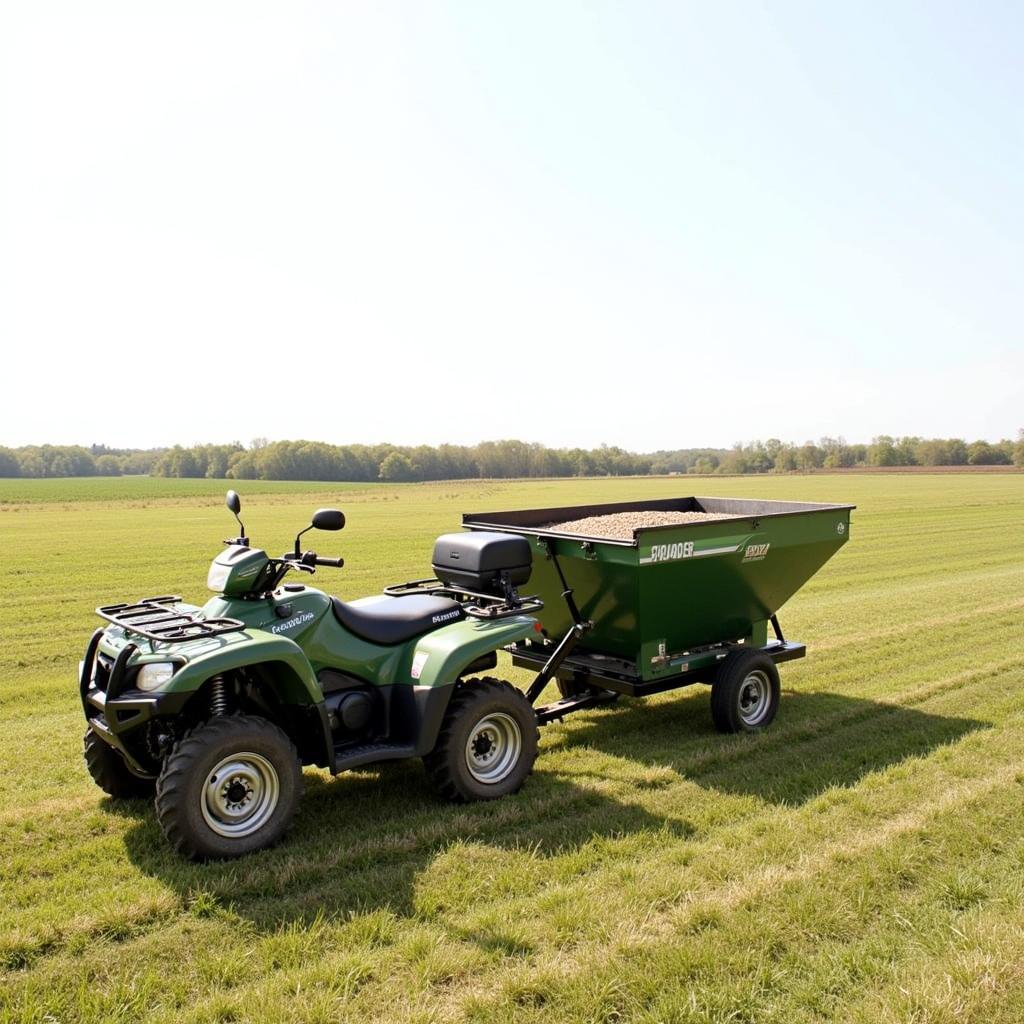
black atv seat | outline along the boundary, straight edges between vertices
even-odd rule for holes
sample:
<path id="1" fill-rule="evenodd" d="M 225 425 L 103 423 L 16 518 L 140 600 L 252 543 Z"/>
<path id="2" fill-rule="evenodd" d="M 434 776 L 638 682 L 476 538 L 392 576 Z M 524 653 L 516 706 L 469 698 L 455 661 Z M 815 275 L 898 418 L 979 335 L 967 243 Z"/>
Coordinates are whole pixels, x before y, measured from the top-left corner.
<path id="1" fill-rule="evenodd" d="M 395 645 L 447 624 L 463 619 L 466 615 L 461 605 L 454 600 L 428 595 L 407 595 L 365 604 L 348 604 L 337 598 L 332 599 L 334 614 L 340 624 L 355 635 L 378 645 Z"/>

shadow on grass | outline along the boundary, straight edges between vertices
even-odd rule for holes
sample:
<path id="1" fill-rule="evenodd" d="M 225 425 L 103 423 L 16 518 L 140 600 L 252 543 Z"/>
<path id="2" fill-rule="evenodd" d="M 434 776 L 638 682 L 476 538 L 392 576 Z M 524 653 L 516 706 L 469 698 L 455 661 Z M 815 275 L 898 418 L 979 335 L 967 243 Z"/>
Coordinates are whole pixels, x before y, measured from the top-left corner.
<path id="1" fill-rule="evenodd" d="M 466 878 L 473 879 L 475 850 L 486 849 L 485 858 L 499 859 L 482 872 L 485 879 L 503 867 L 531 872 L 527 863 L 575 854 L 582 864 L 600 853 L 602 840 L 664 843 L 664 836 L 685 838 L 694 834 L 694 824 L 669 809 L 657 814 L 646 807 L 579 782 L 602 774 L 586 766 L 587 751 L 580 749 L 580 771 L 537 770 L 519 795 L 497 801 L 456 807 L 437 801 L 418 762 L 386 764 L 379 771 L 330 779 L 322 773 L 306 772 L 306 793 L 293 828 L 281 846 L 239 860 L 201 865 L 187 863 L 170 851 L 148 806 L 135 801 L 115 810 L 136 822 L 124 839 L 132 862 L 178 891 L 184 899 L 229 908 L 261 929 L 384 908 L 403 916 L 429 914 L 446 900 L 474 898 L 472 885 L 459 896 L 424 893 L 430 867 L 443 856 L 465 864 Z M 799 805 L 831 786 L 853 786 L 864 776 L 954 741 L 987 724 L 833 694 L 785 694 L 778 722 L 769 731 L 753 736 L 720 737 L 710 725 L 706 699 L 692 697 L 655 702 L 625 701 L 570 723 L 541 745 L 564 757 L 578 746 L 615 756 L 644 769 L 654 766 L 711 791 L 754 796 L 768 803 Z"/>
<path id="2" fill-rule="evenodd" d="M 591 847 L 602 838 L 656 834 L 685 838 L 695 831 L 687 820 L 651 813 L 638 804 L 615 799 L 542 770 L 534 773 L 521 793 L 501 800 L 458 806 L 441 802 L 430 787 L 420 762 L 385 764 L 379 772 L 342 775 L 333 780 L 321 773 L 306 772 L 306 792 L 292 829 L 280 846 L 234 861 L 191 864 L 172 853 L 157 824 L 151 807 L 139 802 L 107 803 L 107 809 L 135 821 L 124 837 L 128 856 L 138 867 L 176 889 L 187 902 L 197 894 L 212 894 L 220 906 L 228 906 L 260 927 L 270 928 L 298 920 L 310 923 L 319 915 L 334 916 L 385 908 L 402 917 L 432 912 L 438 900 L 422 892 L 423 873 L 440 857 L 471 859 L 485 849 L 485 858 L 496 850 L 509 854 L 504 866 L 515 871 L 514 862 L 542 860 Z"/>
<path id="3" fill-rule="evenodd" d="M 632 701 L 618 709 L 592 718 L 567 734 L 566 747 L 584 746 L 653 766 L 666 767 L 701 786 L 727 793 L 752 795 L 769 802 L 792 805 L 806 802 L 832 786 L 853 787 L 862 777 L 927 753 L 990 724 L 979 720 L 933 714 L 907 707 L 831 693 L 784 693 L 779 714 L 772 726 L 761 733 L 726 736 L 716 733 L 711 722 L 706 689 L 700 686 L 695 696 L 659 703 Z"/>

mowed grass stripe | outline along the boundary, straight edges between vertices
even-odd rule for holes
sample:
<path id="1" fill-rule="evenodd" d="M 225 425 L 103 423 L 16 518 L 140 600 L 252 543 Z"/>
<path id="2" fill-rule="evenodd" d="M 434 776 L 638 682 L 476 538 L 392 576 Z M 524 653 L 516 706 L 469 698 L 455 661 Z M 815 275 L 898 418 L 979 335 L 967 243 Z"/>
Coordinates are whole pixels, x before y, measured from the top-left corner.
<path id="1" fill-rule="evenodd" d="M 855 833 L 834 827 L 834 821 L 816 822 L 810 836 L 790 828 L 772 830 L 750 849 L 745 863 L 757 867 L 736 877 L 720 872 L 720 850 L 704 864 L 698 856 L 686 864 L 696 877 L 716 879 L 716 887 L 702 894 L 687 890 L 684 880 L 674 902 L 662 900 L 644 908 L 641 927 L 636 926 L 637 914 L 629 914 L 629 897 L 620 906 L 601 905 L 605 918 L 620 923 L 621 935 L 607 925 L 599 931 L 599 943 L 590 951 L 583 942 L 553 952 L 551 963 L 543 962 L 531 951 L 512 958 L 528 960 L 531 972 L 540 970 L 548 983 L 559 977 L 563 986 L 568 975 L 600 973 L 604 949 L 610 944 L 618 956 L 627 959 L 641 947 L 664 945 L 667 935 L 722 929 L 722 922 L 754 900 L 760 907 L 781 888 L 805 885 L 839 861 L 847 873 L 858 860 L 941 817 L 947 821 L 951 812 L 1020 780 L 1024 763 L 1019 743 L 1016 761 L 994 772 L 962 778 L 966 765 L 957 765 L 952 774 L 929 787 L 940 795 L 928 801 L 916 790 L 909 795 L 918 798 L 913 811 L 902 809 L 902 798 L 894 816 L 885 820 L 874 814 Z M 500 916 L 507 944 L 515 934 L 522 951 L 534 950 L 532 939 L 523 929 L 515 903 L 523 900 L 518 886 L 506 894 L 499 885 L 494 895 L 504 905 Z M 446 921 L 444 942 L 465 943 L 467 935 L 480 935 L 479 928 L 493 927 L 498 920 L 477 909 L 474 914 L 482 920 L 463 925 Z M 453 848 L 435 864 L 448 859 L 487 872 L 484 859 L 468 848 Z M 265 997 L 281 997 L 274 980 L 268 993 L 264 981 L 229 986 L 238 995 L 255 986 L 261 1006 Z M 608 866 L 616 852 L 635 853 L 636 849 L 616 851 L 614 838 L 597 862 Z M 632 889 L 648 900 L 653 880 L 635 879 Z M 817 840 L 813 859 L 786 856 L 803 848 L 812 840 Z M 129 934 L 119 946 L 151 943 L 154 937 L 135 938 Z M 852 810 L 863 818 L 866 809 L 862 801 Z M 884 793 L 883 780 L 875 780 L 873 792 Z M 787 846 L 779 848 L 779 831 L 785 834 Z M 493 873 L 488 872 L 483 880 L 493 881 Z M 990 750 L 974 751 L 987 757 Z M 472 888 L 472 879 L 462 888 Z M 104 936 L 100 928 L 92 934 Z"/>
<path id="2" fill-rule="evenodd" d="M 785 712 L 777 726 L 758 738 L 727 739 L 709 732 L 704 688 L 682 702 L 676 694 L 653 701 L 631 703 L 628 716 L 611 711 L 613 727 L 608 730 L 608 742 L 624 750 L 665 716 L 674 716 L 677 708 L 684 708 L 691 719 L 680 725 L 676 755 L 685 756 L 692 748 L 709 744 L 716 757 L 750 742 L 787 743 L 793 729 L 805 727 L 805 716 L 814 730 L 826 728 L 840 716 L 873 712 L 872 706 L 853 703 L 854 698 L 910 706 L 919 692 L 922 698 L 947 688 L 964 686 L 977 679 L 995 686 L 990 676 L 1024 663 L 1024 649 L 1016 648 L 1016 656 L 990 658 L 991 651 L 1002 651 L 1004 634 L 1016 626 L 1016 613 L 1011 609 L 1004 618 L 990 618 L 980 622 L 976 637 L 966 625 L 958 635 L 958 649 L 948 652 L 940 675 L 922 680 L 921 664 L 914 651 L 890 636 L 879 651 L 831 652 L 804 665 L 786 665 Z M 9 716 L 0 732 L 0 766 L 11 769 L 1 774 L 6 781 L 8 807 L 29 804 L 35 799 L 51 799 L 54 789 L 70 782 L 88 786 L 78 767 L 81 725 L 76 710 L 66 711 L 60 702 L 44 701 L 35 715 L 27 702 L 20 702 L 15 716 Z M 33 750 L 49 750 L 52 776 L 40 776 L 35 786 L 17 785 L 16 768 Z M 843 696 L 822 707 L 791 699 L 790 686 L 801 696 L 822 692 L 822 679 L 842 684 Z M 554 726 L 542 741 L 542 755 L 563 733 L 563 727 Z M 585 743 L 586 731 L 570 724 L 568 734 Z M 695 718 L 691 713 L 695 699 L 701 703 Z M 47 748 L 49 736 L 62 737 Z M 798 667 L 803 667 L 808 678 L 799 678 Z M 601 722 L 607 716 L 597 712 L 593 719 Z M 837 665 L 829 670 L 830 655 Z"/>
<path id="3" fill-rule="evenodd" d="M 707 734 L 704 705 L 696 708 L 693 699 L 680 702 L 675 697 L 634 705 L 625 716 L 613 712 L 595 716 L 595 721 L 605 721 L 605 748 L 629 752 L 633 743 L 653 729 L 679 726 L 679 738 L 673 740 L 672 756 L 691 773 L 703 763 L 720 763 L 731 758 L 746 757 L 752 744 L 776 747 L 826 731 L 849 719 L 885 713 L 887 707 L 910 707 L 954 687 L 964 687 L 976 681 L 986 689 L 1006 686 L 993 677 L 1004 671 L 1020 666 L 1024 655 L 1004 662 L 978 663 L 975 656 L 986 652 L 973 650 L 967 664 L 973 666 L 961 673 L 943 678 L 926 688 L 894 696 L 886 693 L 880 705 L 851 703 L 844 698 L 832 701 L 830 709 L 814 708 L 805 716 L 800 698 L 785 701 L 786 713 L 776 728 L 758 737 L 730 740 Z M 590 743 L 586 728 L 555 727 L 543 748 L 546 757 L 559 741 L 566 745 L 565 737 L 572 737 L 576 745 Z M 33 722 L 34 729 L 23 738 L 29 749 L 48 728 L 44 722 Z M 968 710 L 976 715 L 984 713 L 984 702 L 972 696 Z M 18 756 L 17 744 L 6 744 L 4 748 Z M 58 758 L 58 765 L 66 770 L 69 757 Z M 72 754 L 77 754 L 78 737 L 74 735 Z M 68 717 L 73 727 L 77 719 L 73 713 Z M 901 682 L 897 674 L 887 682 Z M 681 714 L 686 720 L 675 721 Z"/>
<path id="4" fill-rule="evenodd" d="M 472 485 L 383 489 L 354 502 L 340 551 L 352 569 L 317 581 L 350 597 L 422 570 L 434 534 L 453 528 L 461 511 L 699 492 L 857 502 L 852 542 L 783 610 L 786 633 L 810 643 L 810 659 L 783 667 L 785 697 L 780 719 L 768 734 L 732 740 L 709 732 L 705 690 L 582 715 L 546 732 L 537 772 L 522 796 L 492 805 L 450 809 L 433 802 L 417 765 L 327 782 L 308 772 L 309 796 L 289 844 L 237 864 L 193 867 L 170 856 L 144 803 L 117 810 L 91 790 L 79 764 L 80 715 L 71 677 L 97 602 L 170 589 L 196 596 L 212 545 L 197 543 L 197 534 L 229 532 L 214 513 L 178 498 L 142 509 L 90 503 L 86 514 L 44 506 L 48 519 L 0 514 L 0 538 L 18 551 L 14 590 L 0 598 L 0 621 L 11 619 L 17 597 L 38 596 L 16 648 L 5 642 L 0 697 L 0 887 L 18 894 L 0 914 L 0 932 L 9 968 L 0 984 L 0 1019 L 122 1020 L 757 1020 L 894 1019 L 964 1007 L 959 1019 L 1011 1020 L 997 999 L 971 995 L 972 966 L 989 961 L 992 990 L 1013 1006 L 1014 978 L 997 961 L 1014 954 L 1009 894 L 1020 875 L 1021 648 L 1021 477 L 985 478 L 826 478 L 717 481 L 586 481 L 507 484 L 475 495 Z M 259 509 L 270 551 L 290 544 L 292 527 L 320 498 L 279 494 Z M 965 800 L 872 844 L 870 836 L 955 791 Z M 945 949 L 961 962 L 945 1003 L 934 989 Z M 46 536 L 57 524 L 69 530 L 62 563 L 46 564 Z M 771 872 L 820 863 L 823 870 L 758 887 Z M 746 886 L 750 894 L 716 911 L 693 907 Z M 855 852 L 833 869 L 830 846 L 850 841 Z"/>
<path id="5" fill-rule="evenodd" d="M 589 773 L 599 792 L 617 798 L 627 798 L 634 786 L 660 791 L 655 801 L 645 801 L 653 807 L 668 798 L 667 788 L 676 783 L 690 788 L 697 782 L 702 788 L 698 795 L 686 795 L 687 818 L 657 820 L 652 813 L 650 819 L 656 827 L 686 824 L 681 834 L 702 842 L 704 824 L 697 813 L 704 804 L 710 813 L 721 810 L 722 795 L 744 791 L 748 786 L 748 774 L 757 779 L 764 779 L 764 765 L 774 762 L 784 792 L 777 793 L 764 783 L 755 801 L 748 801 L 745 809 L 732 808 L 729 827 L 761 812 L 764 799 L 806 800 L 812 791 L 826 788 L 830 778 L 817 771 L 807 772 L 807 765 L 821 763 L 819 747 L 835 747 L 855 753 L 870 737 L 874 739 L 876 763 L 884 766 L 892 757 L 886 753 L 884 739 L 889 739 L 893 749 L 906 755 L 905 722 L 887 728 L 883 721 L 848 723 L 825 734 L 799 737 L 790 743 L 780 764 L 778 755 L 762 747 L 747 750 L 741 763 L 725 764 L 717 758 L 700 773 L 690 760 L 677 776 L 658 765 L 647 775 L 625 760 L 619 772 L 611 757 L 599 757 Z M 303 891 L 317 900 L 317 879 L 332 879 L 336 874 L 358 872 L 370 864 L 372 871 L 392 858 L 419 854 L 426 847 L 437 847 L 453 840 L 468 826 L 482 839 L 513 826 L 525 842 L 530 842 L 530 822 L 555 813 L 570 820 L 576 837 L 588 835 L 587 805 L 592 796 L 581 788 L 576 806 L 559 791 L 539 804 L 499 806 L 489 819 L 472 821 L 472 812 L 460 812 L 446 830 L 436 816 L 426 816 L 426 829 L 410 828 L 406 835 L 344 842 L 344 855 L 318 857 L 316 869 L 308 875 L 300 871 Z M 88 860 L 95 860 L 110 838 L 102 832 L 95 834 L 103 819 L 95 815 L 89 824 L 90 835 L 77 836 L 74 851 L 56 850 L 47 858 L 12 858 L 8 867 L 16 877 L 20 868 L 30 871 L 36 882 L 23 884 L 25 901 L 38 917 L 64 868 L 70 877 L 82 851 L 89 854 Z M 269 881 L 265 874 L 254 881 L 255 891 L 247 891 L 232 869 L 232 893 L 239 898 L 261 895 Z M 102 878 L 74 878 L 73 884 L 84 883 L 100 895 L 105 887 Z M 948 733 L 928 737 L 928 746 L 959 735 L 955 726 Z M 555 766 L 555 776 L 577 782 L 581 775 Z M 336 808 L 308 808 L 311 815 L 344 813 Z M 841 775 L 846 766 L 833 759 L 832 772 Z M 994 690 L 989 700 L 1009 700 L 1004 694 Z M 60 832 L 60 822 L 53 821 L 50 828 Z M 773 734 L 767 733 L 751 742 L 768 739 Z M 284 881 L 270 877 L 271 887 Z M 860 735 L 844 735 L 855 729 Z M 228 893 L 218 893 L 219 898 L 228 898 Z M 336 881 L 325 883 L 339 889 Z M 338 839 L 346 839 L 343 828 Z M 293 875 L 289 881 L 301 881 Z M 116 892 L 110 896 L 116 904 Z"/>

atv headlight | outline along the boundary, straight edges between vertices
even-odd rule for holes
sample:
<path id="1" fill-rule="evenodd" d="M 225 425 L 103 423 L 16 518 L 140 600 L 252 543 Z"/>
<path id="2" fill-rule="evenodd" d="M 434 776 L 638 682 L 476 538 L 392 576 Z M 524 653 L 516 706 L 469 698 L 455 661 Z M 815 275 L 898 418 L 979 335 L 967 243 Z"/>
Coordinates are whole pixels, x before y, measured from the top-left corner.
<path id="1" fill-rule="evenodd" d="M 159 689 L 170 681 L 173 675 L 175 667 L 174 663 L 150 663 L 142 666 L 137 673 L 135 684 L 138 689 L 149 692 Z"/>
<path id="2" fill-rule="evenodd" d="M 217 593 L 223 592 L 232 568 L 230 565 L 222 565 L 215 561 L 211 565 L 208 574 L 207 585 L 208 589 Z"/>

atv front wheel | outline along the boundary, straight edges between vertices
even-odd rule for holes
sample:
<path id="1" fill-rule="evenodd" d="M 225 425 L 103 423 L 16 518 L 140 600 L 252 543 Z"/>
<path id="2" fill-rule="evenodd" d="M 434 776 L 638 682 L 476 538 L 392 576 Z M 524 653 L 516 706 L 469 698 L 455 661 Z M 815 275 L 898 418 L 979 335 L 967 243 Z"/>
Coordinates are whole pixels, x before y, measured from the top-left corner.
<path id="1" fill-rule="evenodd" d="M 85 732 L 83 746 L 83 756 L 88 770 L 95 783 L 112 798 L 138 798 L 151 797 L 155 787 L 155 779 L 143 777 L 133 772 L 118 752 L 97 735 L 90 726 Z"/>
<path id="2" fill-rule="evenodd" d="M 236 857 L 273 845 L 281 838 L 291 822 L 302 792 L 301 768 L 294 745 L 279 727 L 258 716 L 234 715 L 213 718 L 192 730 L 178 743 L 166 761 L 156 786 L 156 813 L 162 828 L 173 849 L 193 860 Z"/>
<path id="3" fill-rule="evenodd" d="M 521 692 L 506 682 L 486 677 L 461 687 L 451 700 L 435 749 L 423 759 L 431 781 L 440 795 L 454 802 L 495 799 L 518 791 L 531 771 L 537 755 L 539 732 L 534 710 Z"/>

